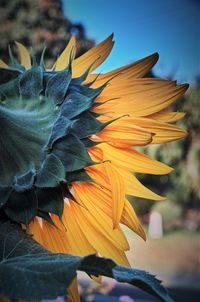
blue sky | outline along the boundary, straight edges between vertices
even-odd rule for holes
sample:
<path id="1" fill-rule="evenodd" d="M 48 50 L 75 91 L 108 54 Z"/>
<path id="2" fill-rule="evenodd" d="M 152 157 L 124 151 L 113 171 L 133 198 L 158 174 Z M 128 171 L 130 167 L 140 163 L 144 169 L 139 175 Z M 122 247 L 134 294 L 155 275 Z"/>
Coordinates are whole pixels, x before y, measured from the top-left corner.
<path id="1" fill-rule="evenodd" d="M 172 76 L 180 83 L 186 82 L 190 83 L 194 83 L 196 74 L 200 74 L 200 24 L 200 0 L 116 0 L 63 0 L 63 5 L 65 14 L 71 21 L 76 23 L 81 22 L 85 27 L 87 36 L 94 39 L 98 43 L 114 32 L 115 45 L 111 54 L 107 60 L 97 72 L 104 72 L 132 62 L 155 52 L 159 53 L 160 57 L 159 61 L 154 69 L 156 75 L 164 77 Z"/>

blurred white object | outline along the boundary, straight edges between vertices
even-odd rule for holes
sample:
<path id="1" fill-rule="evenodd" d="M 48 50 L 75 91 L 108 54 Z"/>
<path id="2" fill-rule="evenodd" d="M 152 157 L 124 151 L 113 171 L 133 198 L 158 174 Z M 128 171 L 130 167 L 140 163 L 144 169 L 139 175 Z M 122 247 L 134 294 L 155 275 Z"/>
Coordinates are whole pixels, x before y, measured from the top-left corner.
<path id="1" fill-rule="evenodd" d="M 148 234 L 150 238 L 155 239 L 159 239 L 163 237 L 163 226 L 162 215 L 158 212 L 155 211 L 150 214 L 149 224 L 148 233 Z"/>

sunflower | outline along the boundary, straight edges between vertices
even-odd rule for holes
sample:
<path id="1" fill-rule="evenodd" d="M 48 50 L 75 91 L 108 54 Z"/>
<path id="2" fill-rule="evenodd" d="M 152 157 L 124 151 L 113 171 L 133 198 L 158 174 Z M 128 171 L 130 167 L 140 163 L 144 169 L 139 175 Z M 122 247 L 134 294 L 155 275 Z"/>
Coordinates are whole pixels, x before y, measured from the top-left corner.
<path id="1" fill-rule="evenodd" d="M 178 85 L 173 81 L 144 77 L 158 60 L 158 54 L 156 53 L 136 62 L 104 74 L 96 74 L 92 73 L 108 56 L 113 46 L 113 34 L 101 43 L 81 56 L 75 59 L 75 37 L 71 38 L 67 46 L 58 58 L 50 71 L 44 67 L 43 52 L 39 64 L 21 43 L 16 43 L 20 59 L 20 63 L 15 59 L 10 49 L 10 65 L 0 61 L 1 75 L 0 96 L 0 126 L 1 130 L 0 145 L 0 193 L 1 197 L 0 212 L 11 220 L 24 225 L 38 242 L 51 251 L 79 255 L 96 254 L 112 259 L 121 265 L 129 265 L 125 253 L 130 247 L 120 225 L 126 225 L 145 240 L 145 233 L 132 207 L 127 199 L 129 195 L 156 200 L 164 200 L 165 198 L 149 190 L 136 178 L 135 173 L 142 173 L 159 175 L 168 174 L 173 169 L 138 151 L 138 147 L 153 144 L 164 144 L 184 137 L 186 132 L 173 124 L 184 116 L 184 113 L 165 111 L 169 106 L 186 91 L 188 85 Z M 76 279 L 70 288 L 71 300 L 78 300 Z"/>

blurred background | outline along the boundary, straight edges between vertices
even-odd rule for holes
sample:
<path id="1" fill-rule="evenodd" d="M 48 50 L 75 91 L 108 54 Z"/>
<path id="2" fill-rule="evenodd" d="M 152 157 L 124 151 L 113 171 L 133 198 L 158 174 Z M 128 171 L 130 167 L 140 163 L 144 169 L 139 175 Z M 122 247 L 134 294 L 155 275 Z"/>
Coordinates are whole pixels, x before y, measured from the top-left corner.
<path id="1" fill-rule="evenodd" d="M 175 301 L 199 301 L 197 297 L 200 286 L 200 154 L 200 30 L 199 22 L 200 18 L 200 0 L 168 0 L 164 1 L 132 0 L 95 0 L 14 0 L 10 1 L 0 0 L 1 25 L 0 30 L 0 58 L 7 62 L 7 46 L 16 40 L 23 43 L 34 50 L 35 55 L 39 57 L 44 46 L 47 46 L 46 61 L 48 66 L 52 66 L 54 58 L 58 56 L 64 48 L 72 34 L 76 36 L 78 44 L 77 57 L 113 32 L 116 42 L 112 53 L 105 63 L 96 72 L 106 72 L 110 70 L 142 58 L 154 52 L 158 52 L 160 56 L 159 61 L 150 76 L 176 80 L 180 83 L 188 82 L 190 86 L 189 90 L 181 100 L 173 105 L 173 110 L 186 112 L 186 117 L 181 123 L 183 128 L 187 129 L 188 135 L 186 139 L 161 146 L 155 146 L 144 148 L 145 153 L 175 168 L 173 172 L 167 176 L 138 175 L 143 184 L 160 194 L 168 196 L 168 202 L 154 202 L 137 198 L 130 199 L 146 230 L 148 239 L 146 243 L 125 228 L 132 249 L 128 254 L 130 262 L 133 267 L 144 269 L 156 275 L 163 280 L 166 286 L 180 290 L 182 298 Z M 130 291 L 121 289 L 118 293 L 115 284 L 98 285 L 91 283 L 90 286 L 80 288 L 86 301 L 104 301 L 97 298 L 99 294 L 106 294 L 122 296 Z M 130 293 L 128 297 L 132 300 L 118 300 L 122 302 L 133 302 Z M 189 292 L 190 299 L 186 298 Z M 85 278 L 81 276 L 83 283 Z"/>

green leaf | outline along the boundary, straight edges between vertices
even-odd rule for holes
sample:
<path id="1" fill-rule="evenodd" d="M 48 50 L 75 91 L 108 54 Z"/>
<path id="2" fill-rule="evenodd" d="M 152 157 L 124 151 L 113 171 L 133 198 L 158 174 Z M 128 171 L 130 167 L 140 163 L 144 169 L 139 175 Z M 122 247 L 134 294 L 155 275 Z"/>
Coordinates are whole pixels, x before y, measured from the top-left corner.
<path id="1" fill-rule="evenodd" d="M 66 254 L 60 254 L 50 253 L 42 247 L 16 225 L 8 223 L 0 223 L 0 254 L 2 257 L 0 264 L 0 274 L 1 278 L 0 289 L 0 296 L 6 296 L 13 299 L 53 299 L 57 297 L 66 295 L 66 290 L 69 286 L 76 275 L 77 270 L 83 271 L 90 275 L 102 275 L 113 278 L 121 282 L 127 282 L 141 288 L 157 297 L 162 301 L 169 302 L 173 301 L 170 297 L 165 289 L 155 277 L 143 271 L 120 266 L 116 265 L 112 260 L 98 257 L 94 255 L 83 257 L 79 257 Z"/>

